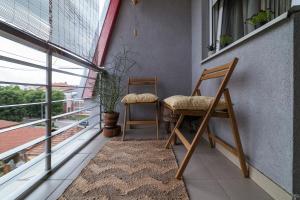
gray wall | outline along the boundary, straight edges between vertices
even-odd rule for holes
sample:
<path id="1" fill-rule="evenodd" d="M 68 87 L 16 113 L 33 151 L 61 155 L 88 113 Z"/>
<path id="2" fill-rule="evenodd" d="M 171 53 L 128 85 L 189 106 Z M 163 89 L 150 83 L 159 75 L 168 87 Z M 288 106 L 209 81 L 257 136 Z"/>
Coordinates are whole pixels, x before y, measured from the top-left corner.
<path id="1" fill-rule="evenodd" d="M 159 97 L 164 98 L 171 95 L 178 94 L 191 94 L 191 51 L 190 47 L 191 43 L 191 36 L 190 1 L 180 0 L 148 0 L 142 1 L 136 7 L 132 6 L 131 0 L 123 0 L 121 6 L 119 16 L 113 33 L 108 52 L 108 57 L 106 62 L 110 61 L 113 55 L 120 51 L 123 45 L 129 46 L 127 47 L 137 54 L 133 57 L 137 62 L 139 66 L 133 70 L 130 75 L 142 77 L 157 76 L 159 80 L 158 90 L 159 92 Z M 134 110 L 141 115 L 145 116 L 144 108 L 140 108 Z M 134 38 L 133 31 L 136 26 L 138 32 L 138 36 Z M 118 108 L 123 110 L 121 106 Z"/>
<path id="2" fill-rule="evenodd" d="M 293 110 L 294 112 L 294 122 L 298 122 L 299 114 L 295 112 L 300 100 L 300 94 L 292 84 L 300 85 L 300 77 L 293 76 L 294 70 L 294 64 L 300 67 L 300 61 L 293 63 L 293 46 L 294 21 L 290 19 L 278 24 L 234 48 L 201 65 L 201 60 L 207 53 L 208 26 L 207 5 L 206 1 L 192 0 L 147 0 L 143 1 L 135 8 L 131 5 L 130 0 L 123 0 L 121 7 L 120 14 L 116 24 L 108 52 L 107 63 L 119 51 L 121 46 L 125 44 L 133 51 L 137 53 L 134 58 L 140 65 L 129 75 L 136 76 L 159 76 L 159 96 L 163 98 L 176 94 L 189 94 L 199 75 L 204 68 L 225 63 L 236 57 L 240 59 L 229 86 L 232 96 L 240 130 L 241 137 L 247 159 L 253 166 L 289 192 L 293 192 L 293 129 L 298 130 L 297 123 L 293 123 Z M 216 118 L 211 124 L 214 132 L 227 141 L 232 144 L 231 134 L 227 123 Z M 204 93 L 212 95 L 218 82 L 208 82 L 204 86 Z M 298 163 L 294 162 L 294 167 L 300 168 L 300 149 L 295 147 Z M 134 114 L 145 116 L 145 108 L 138 108 Z M 138 36 L 134 37 L 133 32 L 135 26 L 138 31 Z M 294 192 L 300 191 L 295 185 L 296 180 L 294 177 Z M 300 171 L 294 170 L 298 178 L 300 181 Z M 295 46 L 295 51 L 299 51 L 300 44 Z M 293 102 L 293 92 L 297 96 Z M 299 135 L 297 141 L 300 142 Z"/>
<path id="3" fill-rule="evenodd" d="M 234 104 L 243 145 L 248 160 L 253 166 L 289 192 L 292 193 L 293 171 L 292 161 L 293 157 L 293 59 L 293 23 L 291 19 L 279 24 L 234 48 L 201 65 L 198 59 L 193 58 L 193 63 L 192 72 L 194 81 L 203 69 L 226 63 L 235 57 L 239 57 L 239 62 L 231 80 L 229 86 Z M 233 145 L 230 129 L 227 122 L 216 118 L 212 123 L 213 131 L 219 136 Z M 192 55 L 202 55 L 202 49 L 201 45 L 198 41 L 197 35 L 201 38 L 201 30 L 193 27 L 192 38 Z M 200 23 L 199 18 L 203 20 L 208 20 L 208 17 L 199 15 L 202 9 L 198 0 L 193 0 L 192 5 L 198 6 L 192 9 L 192 21 Z M 212 95 L 216 90 L 216 86 L 220 83 L 217 81 L 207 81 L 203 88 L 203 93 Z"/>

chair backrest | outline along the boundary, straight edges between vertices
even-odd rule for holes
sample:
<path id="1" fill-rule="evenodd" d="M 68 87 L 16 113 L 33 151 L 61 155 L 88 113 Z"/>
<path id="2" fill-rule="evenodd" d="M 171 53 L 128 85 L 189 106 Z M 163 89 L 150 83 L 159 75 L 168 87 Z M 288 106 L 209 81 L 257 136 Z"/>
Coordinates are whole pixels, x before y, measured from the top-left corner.
<path id="1" fill-rule="evenodd" d="M 211 79 L 222 78 L 223 76 L 223 80 L 218 88 L 217 97 L 219 92 L 220 93 L 219 96 L 221 97 L 222 94 L 227 85 L 227 84 L 231 77 L 232 73 L 233 72 L 238 61 L 238 58 L 234 58 L 232 61 L 226 64 L 219 66 L 207 69 L 204 69 L 193 91 L 192 96 L 199 95 L 201 95 L 200 88 L 202 81 L 208 80 Z"/>
<path id="2" fill-rule="evenodd" d="M 143 78 L 131 77 L 128 79 L 128 88 L 127 90 L 128 94 L 130 90 L 130 86 L 153 86 L 155 91 L 156 96 L 157 94 L 157 81 L 158 81 L 156 76 L 154 77 L 147 77 Z"/>

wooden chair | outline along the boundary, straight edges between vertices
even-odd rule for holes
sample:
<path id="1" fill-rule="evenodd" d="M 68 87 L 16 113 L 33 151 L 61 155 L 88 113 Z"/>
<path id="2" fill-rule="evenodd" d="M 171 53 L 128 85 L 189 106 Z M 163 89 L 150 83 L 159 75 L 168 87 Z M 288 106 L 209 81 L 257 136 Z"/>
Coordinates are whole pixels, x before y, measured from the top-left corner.
<path id="1" fill-rule="evenodd" d="M 213 99 L 208 106 L 208 109 L 204 110 L 176 109 L 172 107 L 164 102 L 165 106 L 167 106 L 173 113 L 181 115 L 180 116 L 166 144 L 166 148 L 169 148 L 172 143 L 172 140 L 177 137 L 183 144 L 187 150 L 187 152 L 177 172 L 176 177 L 177 179 L 181 179 L 183 173 L 200 139 L 206 130 L 209 140 L 212 149 L 216 143 L 221 145 L 232 153 L 239 158 L 240 166 L 244 177 L 248 177 L 249 173 L 246 165 L 245 158 L 240 138 L 237 124 L 229 91 L 227 84 L 231 76 L 238 61 L 237 57 L 231 62 L 224 65 L 208 69 L 204 69 L 192 94 L 191 98 L 201 95 L 200 88 L 201 82 L 209 79 L 222 78 L 222 81 L 219 87 L 216 95 Z M 233 138 L 235 143 L 235 147 L 233 147 L 212 133 L 209 128 L 209 120 L 213 117 L 228 118 L 231 126 Z M 185 116 L 198 116 L 202 117 L 202 121 L 199 126 L 195 135 L 195 136 L 190 144 L 179 129 L 180 126 Z M 226 108 L 222 110 L 218 110 L 216 109 L 220 101 L 224 101 L 224 100 L 220 98 L 224 95 L 225 100 L 225 104 Z"/>
<path id="2" fill-rule="evenodd" d="M 126 129 L 128 124 L 130 129 L 132 124 L 133 125 L 156 125 L 156 134 L 157 140 L 159 137 L 159 99 L 157 96 L 157 77 L 153 77 L 155 78 L 129 78 L 128 81 L 127 95 L 123 98 L 122 102 L 123 102 L 125 106 L 124 119 L 123 130 L 122 141 L 123 139 L 124 141 Z M 155 105 L 155 120 L 133 120 L 131 119 L 130 106 L 133 105 L 138 105 L 145 104 Z M 133 86 L 150 86 L 154 87 L 154 94 L 150 93 L 146 93 L 140 94 L 130 93 L 130 87 Z M 129 116 L 126 115 L 128 114 Z"/>

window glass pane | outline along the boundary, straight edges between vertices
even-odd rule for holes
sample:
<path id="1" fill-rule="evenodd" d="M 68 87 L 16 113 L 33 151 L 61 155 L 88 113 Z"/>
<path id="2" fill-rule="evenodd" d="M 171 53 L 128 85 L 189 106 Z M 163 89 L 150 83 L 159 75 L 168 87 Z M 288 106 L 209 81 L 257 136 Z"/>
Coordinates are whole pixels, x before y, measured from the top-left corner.
<path id="1" fill-rule="evenodd" d="M 219 13 L 219 9 L 220 1 L 219 1 L 217 2 L 216 2 L 212 9 L 212 14 L 213 30 L 213 36 L 212 34 L 213 42 L 214 46 L 216 46 L 217 38 L 218 27 Z"/>
<path id="2" fill-rule="evenodd" d="M 223 14 L 222 31 L 221 37 L 226 37 L 231 38 L 233 42 L 234 41 L 240 38 L 244 35 L 244 29 L 243 14 L 243 10 L 242 1 L 232 0 L 224 0 Z"/>

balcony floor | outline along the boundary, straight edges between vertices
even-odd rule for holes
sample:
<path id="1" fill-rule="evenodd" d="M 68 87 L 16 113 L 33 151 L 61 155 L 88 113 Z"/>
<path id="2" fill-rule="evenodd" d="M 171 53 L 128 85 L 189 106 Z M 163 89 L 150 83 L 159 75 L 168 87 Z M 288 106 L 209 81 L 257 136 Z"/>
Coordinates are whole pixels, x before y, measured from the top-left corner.
<path id="1" fill-rule="evenodd" d="M 225 200 L 229 199 L 236 200 L 265 200 L 272 199 L 269 195 L 251 180 L 243 178 L 239 169 L 215 149 L 210 149 L 207 143 L 203 140 L 200 144 L 192 158 L 184 174 L 184 179 L 191 199 L 216 200 Z M 79 174 L 80 172 L 96 154 L 109 139 L 105 138 L 101 135 L 94 139 L 83 149 L 54 174 L 35 190 L 27 199 L 57 199 Z M 131 130 L 128 134 L 128 139 L 155 138 L 155 131 L 150 129 L 143 129 Z M 176 157 L 180 160 L 183 158 L 185 151 L 184 147 L 178 144 L 175 148 Z"/>

